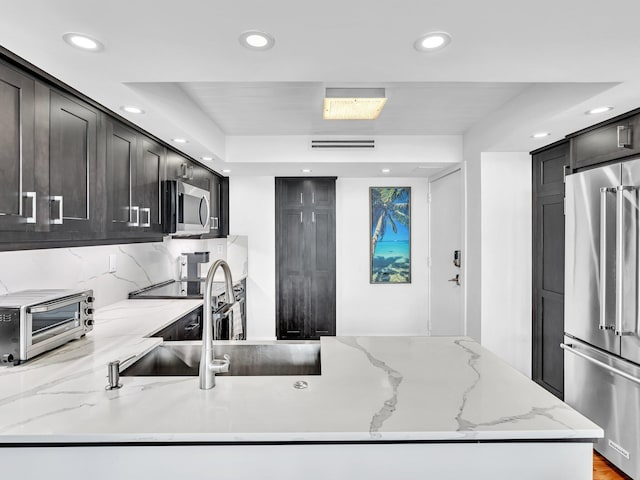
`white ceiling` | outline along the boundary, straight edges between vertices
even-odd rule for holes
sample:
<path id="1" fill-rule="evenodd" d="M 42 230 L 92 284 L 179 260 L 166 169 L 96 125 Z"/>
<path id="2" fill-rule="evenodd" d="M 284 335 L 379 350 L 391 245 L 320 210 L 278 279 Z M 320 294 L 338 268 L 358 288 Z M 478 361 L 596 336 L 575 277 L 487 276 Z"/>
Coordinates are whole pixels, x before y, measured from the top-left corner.
<path id="1" fill-rule="evenodd" d="M 640 2 L 624 0 L 614 6 L 599 0 L 539 0 L 531 3 L 508 0 L 451 0 L 444 2 L 417 0 L 376 1 L 364 0 L 325 0 L 313 3 L 296 0 L 179 1 L 159 0 L 23 0 L 3 3 L 0 19 L 0 44 L 117 112 L 122 104 L 141 104 L 147 114 L 127 117 L 164 140 L 191 133 L 190 143 L 180 148 L 197 158 L 216 146 L 216 128 L 233 135 L 326 134 L 336 135 L 457 134 L 486 139 L 486 149 L 527 151 L 581 128 L 640 105 L 640 37 L 637 25 L 640 14 Z M 315 106 L 325 86 L 387 86 L 389 99 L 379 122 L 332 124 L 319 121 Z M 183 100 L 179 94 L 165 102 L 145 105 L 144 88 L 162 82 L 178 87 L 192 100 L 179 116 L 174 107 Z M 412 46 L 417 37 L 429 31 L 448 31 L 453 39 L 448 48 L 438 53 L 418 53 Z M 251 29 L 265 30 L 277 39 L 273 50 L 252 53 L 237 42 L 241 32 Z M 96 54 L 70 48 L 60 37 L 69 30 L 91 34 L 103 42 L 106 50 Z M 587 107 L 614 104 L 614 111 L 596 118 L 583 115 Z M 190 108 L 200 128 L 191 128 L 182 120 Z M 546 140 L 532 140 L 530 134 L 541 129 L 553 132 Z M 354 167 L 344 163 L 344 171 L 354 175 Z M 340 175 L 340 165 L 333 165 L 333 174 Z"/>

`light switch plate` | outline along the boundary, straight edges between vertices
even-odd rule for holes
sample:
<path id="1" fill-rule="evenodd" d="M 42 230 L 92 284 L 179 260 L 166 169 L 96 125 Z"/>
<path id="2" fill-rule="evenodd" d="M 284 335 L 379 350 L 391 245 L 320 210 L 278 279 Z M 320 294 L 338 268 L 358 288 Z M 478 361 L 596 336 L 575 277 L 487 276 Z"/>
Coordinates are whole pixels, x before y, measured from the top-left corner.
<path id="1" fill-rule="evenodd" d="M 115 273 L 117 269 L 117 264 L 116 260 L 117 258 L 116 254 L 110 254 L 109 257 L 109 273 Z"/>

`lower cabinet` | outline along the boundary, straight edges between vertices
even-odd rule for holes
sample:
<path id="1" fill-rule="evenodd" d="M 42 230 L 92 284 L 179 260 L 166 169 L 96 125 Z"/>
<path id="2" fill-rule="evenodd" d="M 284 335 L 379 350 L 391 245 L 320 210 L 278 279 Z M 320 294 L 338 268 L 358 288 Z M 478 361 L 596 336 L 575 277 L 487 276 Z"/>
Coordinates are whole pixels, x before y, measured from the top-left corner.
<path id="1" fill-rule="evenodd" d="M 277 335 L 279 339 L 316 339 L 324 335 L 335 335 L 336 303 L 335 236 L 335 178 L 276 178 L 276 303 Z"/>

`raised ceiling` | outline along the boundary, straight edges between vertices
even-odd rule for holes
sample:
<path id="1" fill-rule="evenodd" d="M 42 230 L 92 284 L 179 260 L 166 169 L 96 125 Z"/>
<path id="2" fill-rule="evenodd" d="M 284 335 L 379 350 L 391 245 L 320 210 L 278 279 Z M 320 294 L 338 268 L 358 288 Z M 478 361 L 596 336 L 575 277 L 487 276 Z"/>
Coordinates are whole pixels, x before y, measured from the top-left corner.
<path id="1" fill-rule="evenodd" d="M 387 102 L 377 120 L 323 120 L 322 113 L 325 83 L 319 82 L 188 82 L 179 84 L 186 92 L 216 123 L 226 135 L 460 135 L 476 123 L 523 91 L 530 84 L 492 83 L 392 82 L 375 84 L 386 89 Z"/>

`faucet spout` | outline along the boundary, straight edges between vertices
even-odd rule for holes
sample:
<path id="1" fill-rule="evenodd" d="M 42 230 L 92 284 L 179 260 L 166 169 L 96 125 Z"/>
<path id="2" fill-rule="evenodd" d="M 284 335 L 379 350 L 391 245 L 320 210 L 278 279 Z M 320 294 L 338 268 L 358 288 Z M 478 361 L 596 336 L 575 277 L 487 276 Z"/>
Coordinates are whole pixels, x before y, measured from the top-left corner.
<path id="1" fill-rule="evenodd" d="M 218 268 L 222 268 L 225 281 L 225 291 L 226 303 L 217 311 L 226 311 L 235 301 L 233 290 L 233 285 L 231 272 L 227 263 L 223 260 L 219 259 L 212 264 L 208 272 L 204 288 L 203 323 L 203 328 L 201 358 L 199 369 L 199 377 L 200 389 L 204 390 L 213 388 L 215 385 L 215 373 L 227 372 L 229 368 L 230 358 L 226 354 L 224 360 L 219 360 L 214 358 L 214 350 L 213 346 L 214 334 L 214 330 L 213 320 L 216 319 L 213 310 L 212 300 L 213 280 Z"/>

